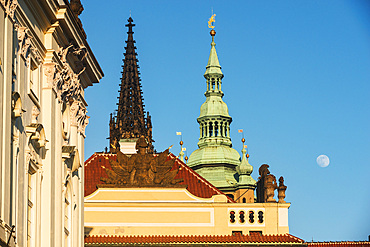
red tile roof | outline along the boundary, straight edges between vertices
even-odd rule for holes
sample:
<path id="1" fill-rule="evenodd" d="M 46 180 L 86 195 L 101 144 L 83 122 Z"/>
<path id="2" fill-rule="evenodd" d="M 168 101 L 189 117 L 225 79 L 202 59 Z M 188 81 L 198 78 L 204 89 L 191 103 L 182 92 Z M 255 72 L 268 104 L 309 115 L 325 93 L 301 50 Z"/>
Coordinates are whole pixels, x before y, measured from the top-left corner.
<path id="1" fill-rule="evenodd" d="M 219 194 L 224 195 L 224 193 L 222 192 L 194 171 L 170 152 L 170 158 L 176 158 L 176 163 L 175 161 L 174 167 L 180 167 L 177 175 L 174 179 L 178 179 L 182 178 L 184 181 L 179 184 L 187 185 L 187 190 L 194 195 L 203 198 L 210 198 L 215 195 Z M 111 167 L 108 159 L 117 160 L 116 154 L 104 153 L 95 153 L 85 161 L 85 196 L 86 196 L 92 193 L 97 189 L 97 185 L 104 183 L 99 179 L 102 177 L 108 177 L 106 173 L 104 168 L 111 169 Z M 227 202 L 234 202 L 230 197 Z"/>
<path id="2" fill-rule="evenodd" d="M 370 241 L 343 241 L 339 242 L 307 242 L 308 246 L 315 247 L 370 247 Z"/>
<path id="3" fill-rule="evenodd" d="M 248 235 L 234 234 L 236 235 L 212 236 L 144 236 L 85 236 L 85 245 L 104 244 L 120 245 L 145 244 L 175 244 L 209 244 L 213 243 L 218 244 L 229 244 L 236 243 L 234 244 L 248 243 L 269 244 L 276 243 L 303 244 L 304 242 L 303 240 L 289 234 L 273 235 L 266 235 L 254 234 Z"/>

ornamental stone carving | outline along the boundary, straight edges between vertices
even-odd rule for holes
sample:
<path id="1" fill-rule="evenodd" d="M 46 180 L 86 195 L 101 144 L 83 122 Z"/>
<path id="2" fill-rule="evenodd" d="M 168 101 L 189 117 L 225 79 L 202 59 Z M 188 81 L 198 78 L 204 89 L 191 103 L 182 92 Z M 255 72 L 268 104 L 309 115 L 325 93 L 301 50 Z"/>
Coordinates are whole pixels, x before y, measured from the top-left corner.
<path id="1" fill-rule="evenodd" d="M 56 79 L 57 73 L 57 68 L 56 63 L 50 62 L 51 63 L 46 63 L 43 65 L 44 71 L 44 73 L 47 79 L 47 82 L 50 88 L 53 88 L 55 77 Z"/>
<path id="2" fill-rule="evenodd" d="M 87 111 L 85 106 L 84 106 L 82 102 L 78 101 L 74 101 L 71 105 L 70 110 L 70 119 L 71 125 L 78 126 L 78 131 L 82 133 L 83 134 L 85 134 L 85 129 L 89 122 L 89 120 L 88 122 L 89 116 L 86 115 Z"/>
<path id="3" fill-rule="evenodd" d="M 40 111 L 37 106 L 33 106 L 32 111 L 31 123 L 35 123 L 34 124 L 38 123 L 38 117 L 40 113 Z"/>
<path id="4" fill-rule="evenodd" d="M 279 179 L 279 185 L 277 189 L 278 189 L 278 200 L 279 198 L 278 202 L 281 203 L 286 203 L 285 198 L 285 192 L 287 188 L 288 187 L 284 185 L 284 178 L 281 176 Z"/>
<path id="5" fill-rule="evenodd" d="M 116 149 L 117 157 L 117 161 L 109 160 L 112 169 L 105 169 L 108 178 L 100 178 L 106 184 L 100 187 L 133 187 L 131 186 L 140 187 L 173 187 L 184 180 L 175 178 L 179 170 L 178 168 L 173 169 L 175 162 L 175 158 L 169 158 L 169 148 L 156 156 L 147 153 L 147 149 L 148 145 L 143 136 L 138 139 L 136 143 L 136 148 L 138 149 L 138 153 L 134 154 L 130 157 L 124 154 L 120 151 Z"/>
<path id="6" fill-rule="evenodd" d="M 5 10 L 5 12 L 14 22 L 14 13 L 18 5 L 18 1 L 16 0 L 0 0 L 0 4 L 2 5 Z"/>
<path id="7" fill-rule="evenodd" d="M 18 25 L 20 24 L 15 24 L 15 28 L 17 32 L 18 43 L 19 47 L 18 51 L 20 55 L 24 57 L 27 68 L 29 65 L 29 55 L 32 54 L 35 59 L 38 63 L 39 64 L 43 61 L 38 51 L 35 47 L 32 46 L 32 44 L 31 40 L 33 39 L 32 35 L 29 34 L 29 29 L 26 27 Z"/>
<path id="8" fill-rule="evenodd" d="M 71 100 L 78 100 L 81 93 L 83 89 L 82 88 L 79 78 L 78 78 L 80 74 L 75 74 L 69 66 L 64 66 L 64 68 L 59 72 L 57 72 L 57 74 L 54 79 L 53 86 L 54 90 L 56 91 L 58 100 L 61 102 L 67 102 Z"/>
<path id="9" fill-rule="evenodd" d="M 68 46 L 60 48 L 58 55 L 62 65 L 60 68 L 56 63 L 52 62 L 44 64 L 44 72 L 47 78 L 47 82 L 50 88 L 53 88 L 56 93 L 58 101 L 61 103 L 70 104 L 70 115 L 71 125 L 78 126 L 78 131 L 85 135 L 85 129 L 89 121 L 88 122 L 87 110 L 81 100 L 83 91 L 83 88 L 80 82 L 79 76 L 85 71 L 85 68 L 82 61 L 84 60 L 87 54 L 86 48 L 84 46 L 80 47 L 76 47 L 72 44 L 68 45 Z M 75 73 L 68 62 L 68 55 L 71 54 L 77 57 L 76 68 L 80 72 Z"/>
<path id="10" fill-rule="evenodd" d="M 25 27 L 16 24 L 17 37 L 18 39 L 19 48 L 18 52 L 19 52 L 21 56 L 23 56 L 26 62 L 27 68 L 28 66 L 28 57 L 31 51 L 31 40 L 33 37 L 28 33 L 28 29 Z"/>
<path id="11" fill-rule="evenodd" d="M 24 111 L 22 108 L 22 103 L 20 95 L 18 92 L 12 92 L 12 117 L 15 118 L 21 117 Z"/>
<path id="12" fill-rule="evenodd" d="M 269 202 L 277 202 L 274 198 L 274 192 L 278 187 L 276 181 L 276 177 L 270 173 L 269 169 L 269 165 L 265 164 L 259 168 L 259 175 L 260 175 L 259 179 L 257 183 L 257 202 L 262 202 L 260 203 Z"/>

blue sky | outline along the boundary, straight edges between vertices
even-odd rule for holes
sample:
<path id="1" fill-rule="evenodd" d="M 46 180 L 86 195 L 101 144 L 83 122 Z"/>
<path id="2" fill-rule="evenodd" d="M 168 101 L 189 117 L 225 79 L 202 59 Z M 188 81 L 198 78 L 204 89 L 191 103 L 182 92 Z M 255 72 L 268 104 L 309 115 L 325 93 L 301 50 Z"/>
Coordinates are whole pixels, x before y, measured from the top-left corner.
<path id="1" fill-rule="evenodd" d="M 125 26 L 130 13 L 136 25 L 134 29 L 146 109 L 152 116 L 154 144 L 157 151 L 162 151 L 173 144 L 172 152 L 176 154 L 180 151 L 176 131 L 181 131 L 188 156 L 197 148 L 199 129 L 196 119 L 199 115 L 200 106 L 204 102 L 206 86 L 203 76 L 208 59 L 211 39 L 207 23 L 213 9 L 216 14 L 216 47 L 224 76 L 222 88 L 232 117 L 231 134 L 234 148 L 240 152 L 242 145 L 237 130 L 243 128 L 250 155 L 250 162 L 254 167 L 253 178 L 258 179 L 258 166 L 269 163 L 271 173 L 278 177 L 283 176 L 288 187 L 286 200 L 291 203 L 289 214 L 290 233 L 307 241 L 350 240 L 365 240 L 370 233 L 370 62 L 370 2 L 365 0 L 349 1 L 338 0 L 302 1 L 131 1 L 110 0 L 106 2 L 91 0 L 83 2 L 85 9 L 81 17 L 91 47 L 105 74 L 101 82 L 85 90 L 90 119 L 85 146 L 85 159 L 108 146 L 109 116 L 116 108 L 122 62 L 127 30 Z M 330 157 L 330 165 L 323 169 L 316 164 L 316 157 L 324 153 Z"/>

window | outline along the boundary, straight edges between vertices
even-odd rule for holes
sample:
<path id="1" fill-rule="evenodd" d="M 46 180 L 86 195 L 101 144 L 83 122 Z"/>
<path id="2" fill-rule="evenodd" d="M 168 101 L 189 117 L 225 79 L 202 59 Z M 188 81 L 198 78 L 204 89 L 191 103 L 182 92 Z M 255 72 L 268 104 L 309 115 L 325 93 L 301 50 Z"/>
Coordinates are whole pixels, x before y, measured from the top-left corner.
<path id="1" fill-rule="evenodd" d="M 215 137 L 219 136 L 218 135 L 219 130 L 218 129 L 218 122 L 215 122 Z"/>
<path id="2" fill-rule="evenodd" d="M 65 216 L 64 223 L 65 241 L 65 247 L 67 247 L 71 246 L 71 239 L 70 235 L 71 231 L 71 222 L 72 218 L 71 207 L 71 194 L 68 183 L 67 186 L 65 196 L 65 205 L 64 212 Z"/>
<path id="3" fill-rule="evenodd" d="M 232 231 L 232 235 L 235 236 L 243 235 L 242 232 L 243 231 Z"/>
<path id="4" fill-rule="evenodd" d="M 233 200 L 234 200 L 234 195 L 232 194 L 226 194 L 226 196 L 227 196 Z"/>
<path id="5" fill-rule="evenodd" d="M 212 122 L 210 122 L 209 125 L 209 137 L 212 137 L 213 135 L 213 129 Z"/>
<path id="6" fill-rule="evenodd" d="M 40 71 L 38 67 L 35 62 L 31 59 L 30 71 L 29 78 L 29 86 L 30 92 L 36 99 L 38 102 L 39 94 L 39 80 L 40 76 L 39 75 Z"/>
<path id="7" fill-rule="evenodd" d="M 35 196 L 36 190 L 36 180 L 35 182 L 36 177 L 35 172 L 29 169 L 28 174 L 28 185 L 27 204 L 28 202 L 27 209 L 27 246 L 30 247 L 35 246 L 35 228 L 36 224 L 35 219 L 35 211 L 36 205 L 35 201 L 36 195 Z"/>
<path id="8" fill-rule="evenodd" d="M 255 235 L 253 234 L 262 235 L 262 231 L 249 231 L 249 235 Z"/>

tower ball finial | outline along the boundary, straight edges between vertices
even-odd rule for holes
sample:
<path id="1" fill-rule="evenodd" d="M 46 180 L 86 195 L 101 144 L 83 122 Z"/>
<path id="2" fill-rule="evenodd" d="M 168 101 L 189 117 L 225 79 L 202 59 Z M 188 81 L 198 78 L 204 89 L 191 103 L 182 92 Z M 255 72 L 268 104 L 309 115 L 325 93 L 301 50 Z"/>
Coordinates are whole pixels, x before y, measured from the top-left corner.
<path id="1" fill-rule="evenodd" d="M 183 141 L 181 139 L 180 143 L 181 147 L 183 145 Z"/>

